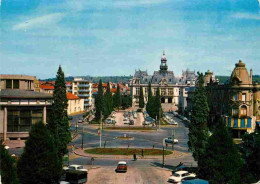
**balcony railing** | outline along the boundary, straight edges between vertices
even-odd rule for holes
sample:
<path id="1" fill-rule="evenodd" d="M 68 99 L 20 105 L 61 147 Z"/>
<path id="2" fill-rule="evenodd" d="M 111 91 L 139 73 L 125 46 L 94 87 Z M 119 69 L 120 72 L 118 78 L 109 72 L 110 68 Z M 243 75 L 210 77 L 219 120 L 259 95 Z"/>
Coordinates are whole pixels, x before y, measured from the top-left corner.
<path id="1" fill-rule="evenodd" d="M 78 89 L 79 92 L 89 92 L 91 90 L 83 89 Z"/>
<path id="2" fill-rule="evenodd" d="M 78 84 L 78 87 L 90 87 L 90 85 L 88 84 Z"/>
<path id="3" fill-rule="evenodd" d="M 89 94 L 78 94 L 78 97 L 89 97 Z"/>

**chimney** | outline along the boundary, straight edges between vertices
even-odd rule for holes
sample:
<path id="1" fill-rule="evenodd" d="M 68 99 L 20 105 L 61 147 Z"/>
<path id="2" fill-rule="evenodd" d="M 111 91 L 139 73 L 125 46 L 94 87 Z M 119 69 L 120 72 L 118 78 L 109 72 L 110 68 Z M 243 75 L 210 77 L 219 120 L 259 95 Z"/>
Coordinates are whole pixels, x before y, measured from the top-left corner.
<path id="1" fill-rule="evenodd" d="M 250 72 L 250 76 L 251 84 L 253 81 L 253 77 L 252 79 L 253 72 L 251 67 Z"/>

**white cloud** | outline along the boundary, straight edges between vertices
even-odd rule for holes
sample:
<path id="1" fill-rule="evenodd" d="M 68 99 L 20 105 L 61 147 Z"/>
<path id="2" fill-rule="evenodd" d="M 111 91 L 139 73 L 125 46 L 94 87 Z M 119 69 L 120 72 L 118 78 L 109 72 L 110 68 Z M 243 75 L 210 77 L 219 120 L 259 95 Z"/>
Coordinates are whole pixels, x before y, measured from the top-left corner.
<path id="1" fill-rule="evenodd" d="M 233 14 L 232 17 L 239 19 L 247 19 L 256 20 L 260 20 L 260 15 L 259 14 L 255 14 L 241 13 L 235 13 L 237 14 Z"/>
<path id="2" fill-rule="evenodd" d="M 49 26 L 48 25 L 54 24 L 60 21 L 65 15 L 62 13 L 53 13 L 55 14 L 50 14 L 42 16 L 27 20 L 27 21 L 14 25 L 12 29 L 15 30 L 26 30 L 36 28 Z"/>

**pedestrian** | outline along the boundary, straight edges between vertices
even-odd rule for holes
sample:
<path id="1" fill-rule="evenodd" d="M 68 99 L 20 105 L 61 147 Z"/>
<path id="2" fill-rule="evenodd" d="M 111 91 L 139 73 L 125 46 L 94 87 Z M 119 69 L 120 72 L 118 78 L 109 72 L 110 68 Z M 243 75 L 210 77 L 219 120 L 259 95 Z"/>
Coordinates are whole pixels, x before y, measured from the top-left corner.
<path id="1" fill-rule="evenodd" d="M 133 156 L 134 161 L 138 160 L 137 159 L 136 157 L 136 153 L 134 153 Z"/>
<path id="2" fill-rule="evenodd" d="M 144 157 L 144 152 L 143 148 L 141 153 L 142 157 Z"/>

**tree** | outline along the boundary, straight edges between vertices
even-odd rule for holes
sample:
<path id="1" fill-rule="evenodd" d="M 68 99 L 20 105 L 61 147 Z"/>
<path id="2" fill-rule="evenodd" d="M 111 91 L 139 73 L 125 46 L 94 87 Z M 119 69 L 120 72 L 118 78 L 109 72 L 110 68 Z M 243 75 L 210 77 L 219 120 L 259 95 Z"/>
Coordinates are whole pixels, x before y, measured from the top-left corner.
<path id="1" fill-rule="evenodd" d="M 143 90 L 142 86 L 140 86 L 140 90 L 139 101 L 139 108 L 144 108 L 144 97 Z"/>
<path id="2" fill-rule="evenodd" d="M 131 106 L 132 102 L 132 100 L 130 96 L 126 95 L 121 95 L 121 100 L 122 104 L 121 102 L 122 106 L 123 110 L 124 109 L 130 106 Z"/>
<path id="3" fill-rule="evenodd" d="M 154 105 L 154 113 L 157 118 L 161 118 L 162 116 L 161 117 L 162 113 L 161 100 L 161 99 L 159 87 L 158 87 L 156 92 L 156 96 L 154 100 L 153 107 Z"/>
<path id="4" fill-rule="evenodd" d="M 243 137 L 242 153 L 242 157 L 244 161 L 244 163 L 241 174 L 242 178 L 244 183 L 254 183 L 260 180 L 260 174 L 259 176 L 260 170 L 260 134 L 259 130 L 254 131 L 256 132 L 250 134 L 246 133 Z"/>
<path id="5" fill-rule="evenodd" d="M 119 84 L 117 84 L 117 90 L 114 96 L 114 100 L 113 101 L 114 103 L 114 107 L 119 109 L 121 105 L 121 101 L 120 88 Z"/>
<path id="6" fill-rule="evenodd" d="M 100 79 L 98 87 L 98 92 L 96 97 L 95 98 L 95 110 L 96 108 L 95 118 L 99 121 L 101 118 L 101 113 L 104 114 L 104 105 L 105 107 L 104 94 L 102 80 Z"/>
<path id="7" fill-rule="evenodd" d="M 205 179 L 209 181 L 209 183 L 216 184 L 224 184 L 228 183 L 233 184 L 241 183 L 240 180 L 240 171 L 242 164 L 241 157 L 235 144 L 234 143 L 230 133 L 227 128 L 221 120 L 218 125 L 217 129 L 215 129 L 213 133 L 209 139 L 204 154 L 199 158 L 198 163 L 198 177 Z"/>
<path id="8" fill-rule="evenodd" d="M 18 178 L 17 175 L 16 163 L 15 158 L 10 156 L 8 152 L 9 151 L 4 148 L 4 145 L 0 144 L 0 166 L 1 179 L 3 184 L 19 184 Z"/>
<path id="9" fill-rule="evenodd" d="M 198 72 L 198 76 L 197 87 L 195 90 L 194 96 L 192 99 L 193 106 L 192 107 L 191 122 L 189 125 L 189 143 L 188 141 L 189 148 L 192 152 L 195 160 L 198 160 L 200 156 L 204 153 L 206 144 L 207 144 L 208 134 L 207 122 L 209 109 L 207 102 L 207 94 L 206 89 L 204 85 L 204 78 L 203 74 Z"/>
<path id="10" fill-rule="evenodd" d="M 105 107 L 104 111 L 105 117 L 108 117 L 111 113 L 113 110 L 113 99 L 112 94 L 110 89 L 110 85 L 108 81 L 107 86 L 107 88 L 105 94 L 105 98 L 104 96 L 105 100 Z"/>
<path id="11" fill-rule="evenodd" d="M 153 103 L 154 105 L 154 98 L 152 94 L 151 83 L 152 82 L 149 82 L 148 87 L 148 100 L 146 106 L 146 110 L 150 116 L 150 117 L 155 118 L 156 116 L 155 109 Z"/>
<path id="12" fill-rule="evenodd" d="M 62 70 L 61 66 L 60 65 L 57 73 L 54 90 L 53 98 L 52 117 L 50 122 L 48 122 L 48 129 L 50 130 L 54 137 L 55 143 L 57 147 L 58 153 L 60 160 L 67 152 L 67 145 L 71 140 L 71 135 L 69 129 L 69 122 L 67 114 L 67 110 L 68 102 L 66 92 L 66 85 L 63 71 Z"/>
<path id="13" fill-rule="evenodd" d="M 58 183 L 61 175 L 62 167 L 62 163 L 58 156 L 56 146 L 53 137 L 51 133 L 41 121 L 32 126 L 29 137 L 25 145 L 24 151 L 18 161 L 17 167 L 17 171 L 21 184 L 54 184 Z"/>

